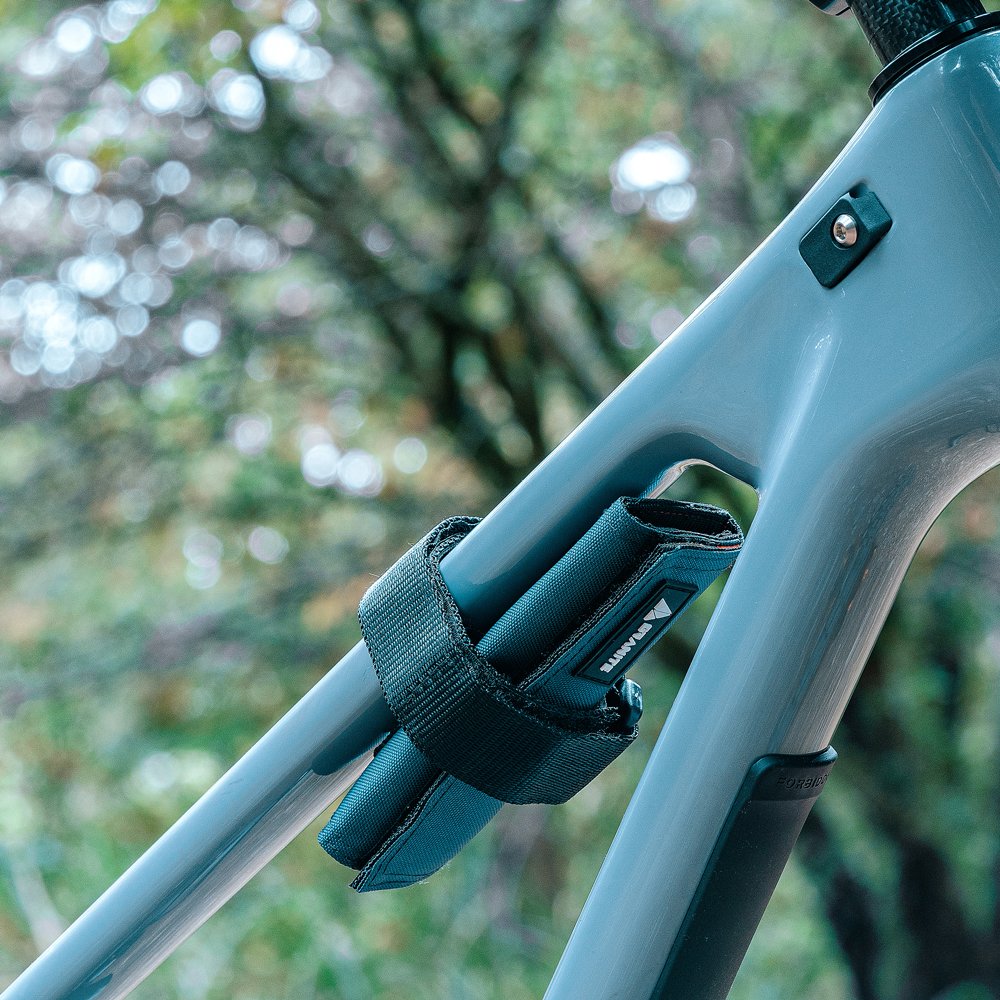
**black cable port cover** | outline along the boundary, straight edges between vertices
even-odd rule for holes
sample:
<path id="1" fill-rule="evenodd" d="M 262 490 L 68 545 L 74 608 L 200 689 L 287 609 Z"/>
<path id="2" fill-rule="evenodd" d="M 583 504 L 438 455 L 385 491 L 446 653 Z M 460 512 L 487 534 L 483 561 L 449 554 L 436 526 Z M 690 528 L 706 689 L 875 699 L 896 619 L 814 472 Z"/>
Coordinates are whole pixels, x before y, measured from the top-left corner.
<path id="1" fill-rule="evenodd" d="M 820 221 L 815 224 L 800 241 L 799 248 L 801 256 L 821 285 L 832 289 L 853 270 L 886 234 L 892 226 L 892 220 L 875 194 L 862 184 L 858 184 L 836 202 Z M 833 239 L 834 222 L 843 214 L 854 218 L 857 228 L 857 237 L 852 246 L 841 246 Z"/>

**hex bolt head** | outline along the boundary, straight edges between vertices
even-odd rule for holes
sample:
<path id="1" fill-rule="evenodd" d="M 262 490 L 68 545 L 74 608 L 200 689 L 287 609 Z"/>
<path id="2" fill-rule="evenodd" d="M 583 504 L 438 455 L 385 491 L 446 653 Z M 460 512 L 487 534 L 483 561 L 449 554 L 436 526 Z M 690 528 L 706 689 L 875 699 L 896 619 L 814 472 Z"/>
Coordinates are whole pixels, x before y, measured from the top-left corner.
<path id="1" fill-rule="evenodd" d="M 841 214 L 834 220 L 831 231 L 832 238 L 838 246 L 846 248 L 853 246 L 857 241 L 859 233 L 857 220 L 853 216 L 846 214 Z"/>

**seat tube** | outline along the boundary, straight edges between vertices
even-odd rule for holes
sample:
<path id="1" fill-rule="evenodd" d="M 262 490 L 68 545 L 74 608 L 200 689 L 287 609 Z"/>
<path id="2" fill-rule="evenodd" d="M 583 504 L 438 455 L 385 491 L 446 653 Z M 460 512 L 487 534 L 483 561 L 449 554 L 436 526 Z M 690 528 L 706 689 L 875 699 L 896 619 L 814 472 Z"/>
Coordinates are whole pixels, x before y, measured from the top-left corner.
<path id="1" fill-rule="evenodd" d="M 899 490 L 898 470 L 880 466 L 872 452 L 865 476 L 858 455 L 817 483 L 815 463 L 784 470 L 783 485 L 767 492 L 706 636 L 684 682 L 549 989 L 545 1000 L 661 997 L 657 987 L 680 930 L 751 766 L 766 755 L 814 755 L 827 747 L 917 545 L 953 487 L 928 491 L 927 477 L 912 476 L 905 489 Z M 683 997 L 727 995 L 694 992 L 689 986 Z"/>

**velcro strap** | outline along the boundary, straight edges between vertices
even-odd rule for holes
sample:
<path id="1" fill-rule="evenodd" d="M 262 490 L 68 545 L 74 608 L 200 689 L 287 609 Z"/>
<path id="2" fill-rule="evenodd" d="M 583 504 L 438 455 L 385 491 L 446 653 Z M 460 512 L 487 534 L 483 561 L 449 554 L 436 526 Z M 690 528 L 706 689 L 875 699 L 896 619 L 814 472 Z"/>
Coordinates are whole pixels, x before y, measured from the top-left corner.
<path id="1" fill-rule="evenodd" d="M 432 764 L 495 798 L 512 803 L 561 803 L 585 786 L 635 739 L 637 727 L 626 723 L 622 706 L 573 709 L 560 708 L 541 700 L 494 668 L 476 649 L 463 626 L 459 610 L 440 573 L 440 560 L 478 523 L 476 518 L 456 517 L 441 523 L 366 592 L 359 609 L 362 632 L 389 707 L 407 736 Z"/>

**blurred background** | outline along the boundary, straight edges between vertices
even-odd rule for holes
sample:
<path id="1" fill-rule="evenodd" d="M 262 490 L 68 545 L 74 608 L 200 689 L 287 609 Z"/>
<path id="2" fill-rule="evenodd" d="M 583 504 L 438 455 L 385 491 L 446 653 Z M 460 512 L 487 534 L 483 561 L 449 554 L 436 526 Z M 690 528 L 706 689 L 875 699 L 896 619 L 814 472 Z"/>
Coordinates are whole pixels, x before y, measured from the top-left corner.
<path id="1" fill-rule="evenodd" d="M 0 2 L 0 722 L 0 986 L 11 980 L 356 641 L 355 605 L 368 582 L 435 522 L 452 513 L 484 513 L 675 327 L 785 215 L 865 117 L 875 61 L 855 24 L 822 16 L 803 0 L 233 0 L 119 0 L 80 7 Z M 978 1000 L 1000 997 L 1000 784 L 997 777 L 1000 645 L 997 476 L 971 486 L 927 537 L 835 742 L 842 759 L 807 828 L 734 988 L 737 999 Z M 563 808 L 512 808 L 427 886 L 361 897 L 313 840 L 324 816 L 134 993 L 143 1000 L 526 998 L 540 997 L 711 610 L 706 597 L 638 670 L 647 695 L 642 743 Z M 718 475 L 681 480 L 678 494 L 723 503 L 748 525 L 753 497 Z"/>

